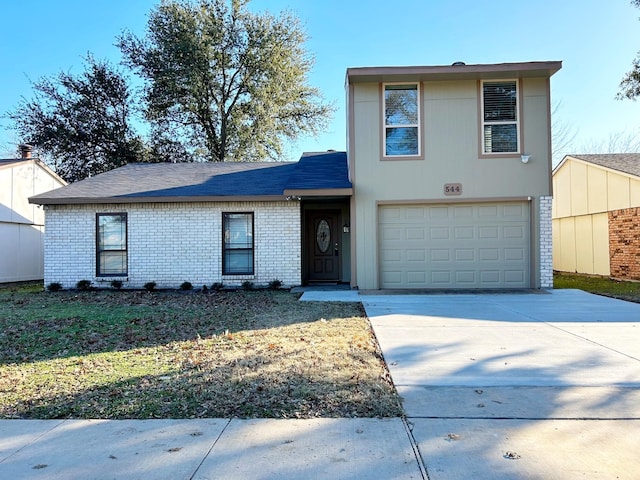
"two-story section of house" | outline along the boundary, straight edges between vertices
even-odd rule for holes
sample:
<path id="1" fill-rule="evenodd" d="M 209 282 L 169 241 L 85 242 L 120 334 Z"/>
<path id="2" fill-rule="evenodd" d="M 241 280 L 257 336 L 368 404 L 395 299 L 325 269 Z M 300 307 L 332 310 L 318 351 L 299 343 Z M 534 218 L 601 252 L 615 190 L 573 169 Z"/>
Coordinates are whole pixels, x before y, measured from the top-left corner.
<path id="1" fill-rule="evenodd" d="M 550 77 L 561 68 L 561 61 L 468 65 L 458 62 L 450 66 L 349 68 L 346 75 L 349 173 L 353 186 L 351 202 L 351 285 L 363 289 L 519 289 L 552 287 Z"/>

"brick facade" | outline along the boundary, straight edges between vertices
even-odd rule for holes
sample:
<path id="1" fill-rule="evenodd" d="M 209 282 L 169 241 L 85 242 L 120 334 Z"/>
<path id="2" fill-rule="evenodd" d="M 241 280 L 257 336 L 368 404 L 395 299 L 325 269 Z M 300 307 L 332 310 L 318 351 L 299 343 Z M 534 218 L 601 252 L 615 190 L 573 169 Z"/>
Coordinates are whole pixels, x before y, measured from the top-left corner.
<path id="1" fill-rule="evenodd" d="M 300 204 L 295 201 L 271 202 L 161 203 L 87 205 L 51 205 L 46 208 L 45 263 L 45 285 L 57 281 L 65 288 L 73 288 L 79 280 L 91 280 L 95 285 L 108 287 L 113 277 L 96 278 L 96 213 L 127 213 L 128 243 L 128 276 L 121 279 L 125 288 L 142 288 L 146 282 L 155 281 L 158 288 L 177 288 L 187 280 L 196 287 L 221 282 L 228 286 L 241 285 L 246 279 L 257 285 L 266 285 L 275 278 L 288 286 L 301 284 L 301 233 Z M 254 276 L 222 276 L 222 212 L 254 212 Z"/>
<path id="2" fill-rule="evenodd" d="M 640 207 L 612 211 L 608 211 L 609 239 L 610 269 L 612 277 L 617 278 L 631 280 L 640 280 Z"/>
<path id="3" fill-rule="evenodd" d="M 552 242 L 552 196 L 541 196 L 539 205 L 540 259 L 540 287 L 546 289 L 553 288 L 553 260 L 552 253 L 553 249 Z"/>

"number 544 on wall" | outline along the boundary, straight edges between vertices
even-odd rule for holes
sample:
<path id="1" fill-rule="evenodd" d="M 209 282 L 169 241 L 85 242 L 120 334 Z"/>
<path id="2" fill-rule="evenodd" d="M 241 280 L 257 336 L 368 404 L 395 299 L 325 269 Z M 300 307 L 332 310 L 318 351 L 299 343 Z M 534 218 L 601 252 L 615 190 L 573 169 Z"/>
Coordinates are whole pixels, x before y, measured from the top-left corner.
<path id="1" fill-rule="evenodd" d="M 461 195 L 462 191 L 462 184 L 460 183 L 446 183 L 448 184 L 444 184 L 444 195 Z"/>

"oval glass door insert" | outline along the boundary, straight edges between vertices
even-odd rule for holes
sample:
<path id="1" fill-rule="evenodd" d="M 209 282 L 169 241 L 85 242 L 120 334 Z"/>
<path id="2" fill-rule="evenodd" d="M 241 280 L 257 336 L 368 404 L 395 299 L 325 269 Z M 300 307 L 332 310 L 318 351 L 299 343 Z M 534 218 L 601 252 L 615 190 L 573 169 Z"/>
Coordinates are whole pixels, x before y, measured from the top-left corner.
<path id="1" fill-rule="evenodd" d="M 323 253 L 327 252 L 330 246 L 331 240 L 331 234 L 330 227 L 328 223 L 324 218 L 317 225 L 316 235 L 316 239 L 319 250 Z"/>

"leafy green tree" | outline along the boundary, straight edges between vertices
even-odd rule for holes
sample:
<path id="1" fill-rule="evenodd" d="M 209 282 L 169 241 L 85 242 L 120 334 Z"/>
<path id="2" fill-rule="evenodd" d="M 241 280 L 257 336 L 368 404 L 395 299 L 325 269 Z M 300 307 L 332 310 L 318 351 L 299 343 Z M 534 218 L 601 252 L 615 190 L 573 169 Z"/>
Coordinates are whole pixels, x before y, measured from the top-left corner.
<path id="1" fill-rule="evenodd" d="M 34 97 L 28 100 L 23 98 L 15 110 L 8 113 L 8 117 L 14 122 L 12 126 L 24 142 L 35 146 L 37 151 L 41 152 L 58 174 L 68 181 L 73 182 L 101 173 L 142 158 L 143 148 L 142 142 L 131 126 L 131 91 L 125 77 L 105 61 L 98 61 L 89 54 L 85 59 L 85 71 L 78 75 L 62 72 L 52 78 L 45 78 L 33 83 Z"/>
<path id="2" fill-rule="evenodd" d="M 313 57 L 303 48 L 307 37 L 296 17 L 286 12 L 276 16 L 269 13 L 255 14 L 247 10 L 246 0 L 193 0 L 163 0 L 150 14 L 145 37 L 139 38 L 127 31 L 119 37 L 118 44 L 125 57 L 125 64 L 137 71 L 146 81 L 144 96 L 146 117 L 151 123 L 162 122 L 171 126 L 193 152 L 200 148 L 208 161 L 240 160 L 251 161 L 277 159 L 281 153 L 285 139 L 294 140 L 304 133 L 315 134 L 325 127 L 332 108 L 324 102 L 318 90 L 307 85 L 307 76 L 313 64 Z"/>
<path id="3" fill-rule="evenodd" d="M 617 96 L 618 99 L 623 99 L 625 98 L 635 100 L 640 94 L 640 52 L 633 61 L 632 68 L 624 77 L 620 84 L 620 90 Z M 640 8 L 640 0 L 632 0 L 631 4 L 639 8 Z"/>

